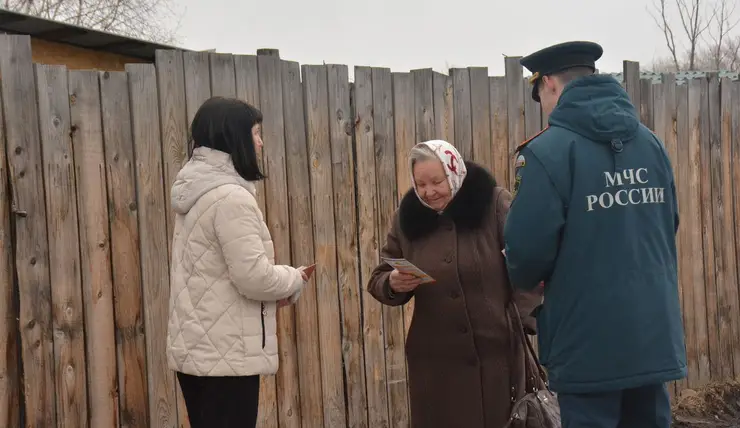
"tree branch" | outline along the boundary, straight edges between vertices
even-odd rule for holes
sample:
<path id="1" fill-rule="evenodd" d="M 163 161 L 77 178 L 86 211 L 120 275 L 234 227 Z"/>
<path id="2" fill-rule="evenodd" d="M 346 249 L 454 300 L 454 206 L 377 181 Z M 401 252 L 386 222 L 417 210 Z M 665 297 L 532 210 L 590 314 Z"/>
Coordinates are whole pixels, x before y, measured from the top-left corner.
<path id="1" fill-rule="evenodd" d="M 175 11 L 174 0 L 6 0 L 5 5 L 8 9 L 45 18 L 73 24 L 89 28 L 120 34 L 126 36 L 146 39 L 160 42 L 176 40 L 176 30 L 179 25 L 180 14 Z"/>

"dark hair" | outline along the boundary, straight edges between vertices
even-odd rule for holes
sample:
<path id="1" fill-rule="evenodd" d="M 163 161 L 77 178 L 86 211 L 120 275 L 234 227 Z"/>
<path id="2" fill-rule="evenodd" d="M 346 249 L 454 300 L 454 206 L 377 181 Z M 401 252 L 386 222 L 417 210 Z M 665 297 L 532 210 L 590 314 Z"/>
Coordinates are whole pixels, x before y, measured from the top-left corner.
<path id="1" fill-rule="evenodd" d="M 560 82 L 564 85 L 568 83 L 577 78 L 594 74 L 594 70 L 588 67 L 582 67 L 573 67 L 554 74 L 554 77 L 557 77 Z"/>
<path id="2" fill-rule="evenodd" d="M 236 171 L 243 178 L 248 181 L 256 181 L 265 178 L 264 174 L 260 171 L 252 131 L 253 126 L 262 123 L 263 115 L 258 109 L 241 100 L 221 97 L 213 97 L 204 102 L 196 113 L 191 125 L 190 131 L 192 143 L 189 155 L 192 157 L 192 150 L 198 147 L 206 147 L 224 152 L 230 155 Z"/>

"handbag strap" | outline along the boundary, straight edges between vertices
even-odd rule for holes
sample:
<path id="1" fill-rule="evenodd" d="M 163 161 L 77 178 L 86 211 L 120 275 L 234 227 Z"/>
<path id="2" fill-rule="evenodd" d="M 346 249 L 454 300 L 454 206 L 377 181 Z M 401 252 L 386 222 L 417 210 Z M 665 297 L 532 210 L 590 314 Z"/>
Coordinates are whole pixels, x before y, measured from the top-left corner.
<path id="1" fill-rule="evenodd" d="M 527 337 L 521 320 L 521 316 L 517 304 L 511 299 L 510 304 L 514 312 L 513 317 L 516 325 L 514 329 L 525 354 L 525 369 L 527 380 L 531 382 L 530 386 L 526 389 L 535 392 L 540 389 L 536 378 L 537 376 L 545 386 L 549 391 L 549 384 L 547 375 L 535 351 L 531 342 Z M 532 369 L 531 362 L 535 363 L 536 369 Z"/>
<path id="2" fill-rule="evenodd" d="M 521 321 L 521 316 L 518 308 L 514 300 L 514 294 L 516 291 L 510 283 L 509 306 L 513 308 L 514 315 L 507 310 L 507 321 L 509 325 L 509 331 L 513 333 L 516 338 L 511 338 L 510 342 L 511 346 L 510 353 L 510 389 L 512 402 L 516 401 L 516 389 L 518 382 L 514 368 L 516 367 L 517 357 L 517 341 L 522 345 L 525 358 L 525 374 L 526 378 L 525 385 L 525 389 L 535 391 L 539 389 L 535 377 L 538 375 L 547 388 L 548 386 L 547 376 L 537 357 L 532 345 L 528 339 Z M 505 216 L 506 212 L 500 212 L 499 199 L 503 190 L 502 188 L 496 187 L 494 191 L 494 202 L 496 207 L 495 214 L 495 222 L 500 225 L 503 223 L 499 221 L 499 216 Z M 499 226 L 498 235 L 499 244 L 502 251 L 505 247 L 505 243 L 503 235 L 503 228 Z M 530 361 L 534 361 L 537 366 L 537 375 L 531 367 Z M 506 266 L 505 256 L 501 254 L 504 266 Z M 531 387 L 526 386 L 526 381 L 531 381 Z M 527 358 L 528 353 L 533 359 Z M 512 319 L 514 322 L 512 326 Z"/>

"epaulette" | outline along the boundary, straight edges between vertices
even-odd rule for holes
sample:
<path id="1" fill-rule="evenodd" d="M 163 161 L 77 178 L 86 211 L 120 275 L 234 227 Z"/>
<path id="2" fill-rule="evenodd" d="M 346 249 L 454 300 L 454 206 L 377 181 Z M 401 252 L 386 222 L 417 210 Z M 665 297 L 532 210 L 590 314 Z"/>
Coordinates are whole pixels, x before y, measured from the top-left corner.
<path id="1" fill-rule="evenodd" d="M 514 153 L 516 154 L 517 153 L 533 140 L 540 135 L 546 131 L 549 127 L 549 125 L 528 139 L 517 146 Z"/>

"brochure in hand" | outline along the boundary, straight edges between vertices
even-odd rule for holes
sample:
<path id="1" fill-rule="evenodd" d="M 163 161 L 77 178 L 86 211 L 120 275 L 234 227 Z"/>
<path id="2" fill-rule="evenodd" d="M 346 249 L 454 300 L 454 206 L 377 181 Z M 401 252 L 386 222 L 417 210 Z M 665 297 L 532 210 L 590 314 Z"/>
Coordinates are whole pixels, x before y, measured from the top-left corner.
<path id="1" fill-rule="evenodd" d="M 422 284 L 435 282 L 437 281 L 420 269 L 407 260 L 405 259 L 383 258 L 384 263 L 385 262 L 400 272 L 406 274 L 414 275 L 416 277 L 422 279 Z"/>

